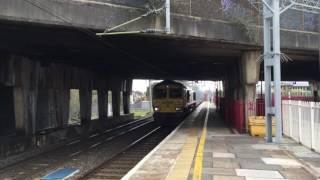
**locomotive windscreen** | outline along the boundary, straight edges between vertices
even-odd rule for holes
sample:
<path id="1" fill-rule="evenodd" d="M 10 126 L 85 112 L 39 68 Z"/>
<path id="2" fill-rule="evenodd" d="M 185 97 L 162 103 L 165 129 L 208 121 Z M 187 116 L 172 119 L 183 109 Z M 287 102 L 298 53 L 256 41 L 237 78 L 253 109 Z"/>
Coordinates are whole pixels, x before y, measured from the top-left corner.
<path id="1" fill-rule="evenodd" d="M 181 98 L 182 96 L 182 89 L 180 88 L 170 88 L 170 94 L 169 92 L 170 98 Z"/>
<path id="2" fill-rule="evenodd" d="M 167 89 L 163 88 L 156 88 L 154 91 L 154 95 L 153 95 L 155 99 L 166 98 L 167 94 Z"/>

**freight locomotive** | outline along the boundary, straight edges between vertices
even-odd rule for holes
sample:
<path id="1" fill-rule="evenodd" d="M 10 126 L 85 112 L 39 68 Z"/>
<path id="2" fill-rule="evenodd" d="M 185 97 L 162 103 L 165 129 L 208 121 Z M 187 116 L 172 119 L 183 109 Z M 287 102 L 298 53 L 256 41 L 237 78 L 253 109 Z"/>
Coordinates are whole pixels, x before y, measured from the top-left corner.
<path id="1" fill-rule="evenodd" d="M 154 118 L 156 122 L 162 125 L 174 125 L 178 123 L 190 112 L 196 107 L 196 94 L 193 90 L 188 88 L 181 83 L 169 80 L 165 80 L 153 86 L 153 100 Z"/>

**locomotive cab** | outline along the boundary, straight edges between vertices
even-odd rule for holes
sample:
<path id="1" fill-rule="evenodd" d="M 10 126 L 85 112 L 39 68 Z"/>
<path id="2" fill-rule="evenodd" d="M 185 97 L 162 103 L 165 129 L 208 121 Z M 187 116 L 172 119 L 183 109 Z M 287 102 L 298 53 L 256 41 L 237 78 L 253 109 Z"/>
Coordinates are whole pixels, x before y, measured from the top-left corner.
<path id="1" fill-rule="evenodd" d="M 192 108 L 190 103 L 194 98 L 194 93 L 186 88 L 183 84 L 173 81 L 162 81 L 154 86 L 153 91 L 153 100 L 154 118 L 159 124 L 164 125 L 178 124 L 183 118 Z"/>

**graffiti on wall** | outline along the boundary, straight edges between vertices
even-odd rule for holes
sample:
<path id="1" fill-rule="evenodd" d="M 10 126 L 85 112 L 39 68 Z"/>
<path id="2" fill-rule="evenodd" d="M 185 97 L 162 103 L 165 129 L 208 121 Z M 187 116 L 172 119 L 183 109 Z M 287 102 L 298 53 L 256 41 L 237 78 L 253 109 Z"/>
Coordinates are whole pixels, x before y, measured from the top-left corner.
<path id="1" fill-rule="evenodd" d="M 305 12 L 304 15 L 304 30 L 306 30 L 317 31 L 318 27 L 317 28 L 318 24 L 317 19 L 318 19 L 318 15 L 313 13 L 309 13 Z"/>
<path id="2" fill-rule="evenodd" d="M 226 11 L 230 9 L 231 9 L 234 3 L 233 1 L 235 0 L 221 0 L 221 3 L 222 11 Z"/>
<path id="3" fill-rule="evenodd" d="M 254 100 L 250 100 L 252 101 L 248 101 L 247 104 L 247 108 L 248 112 L 250 115 L 254 115 L 256 111 L 256 104 Z"/>

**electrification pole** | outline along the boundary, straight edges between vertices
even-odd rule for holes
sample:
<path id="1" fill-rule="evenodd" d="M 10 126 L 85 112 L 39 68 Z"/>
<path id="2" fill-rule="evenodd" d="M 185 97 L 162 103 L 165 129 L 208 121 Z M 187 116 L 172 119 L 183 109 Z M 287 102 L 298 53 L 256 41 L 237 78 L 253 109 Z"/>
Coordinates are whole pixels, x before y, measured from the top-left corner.
<path id="1" fill-rule="evenodd" d="M 166 22 L 165 32 L 168 34 L 171 32 L 171 18 L 170 20 L 171 16 L 170 4 L 170 0 L 166 0 L 165 3 L 166 20 Z"/>
<path id="2" fill-rule="evenodd" d="M 272 117 L 274 114 L 276 122 L 276 133 L 275 142 L 280 143 L 282 138 L 281 99 L 281 65 L 280 61 L 281 57 L 280 44 L 280 9 L 279 0 L 269 0 L 267 1 L 263 0 L 263 8 L 264 30 L 264 69 L 265 91 L 265 109 L 266 117 L 265 121 L 267 130 L 266 137 L 267 142 L 272 142 Z M 273 70 L 274 94 L 274 107 L 272 101 L 271 82 L 272 72 L 272 68 Z M 272 42 L 272 48 L 270 47 Z M 272 31 L 272 36 L 270 35 Z"/>

